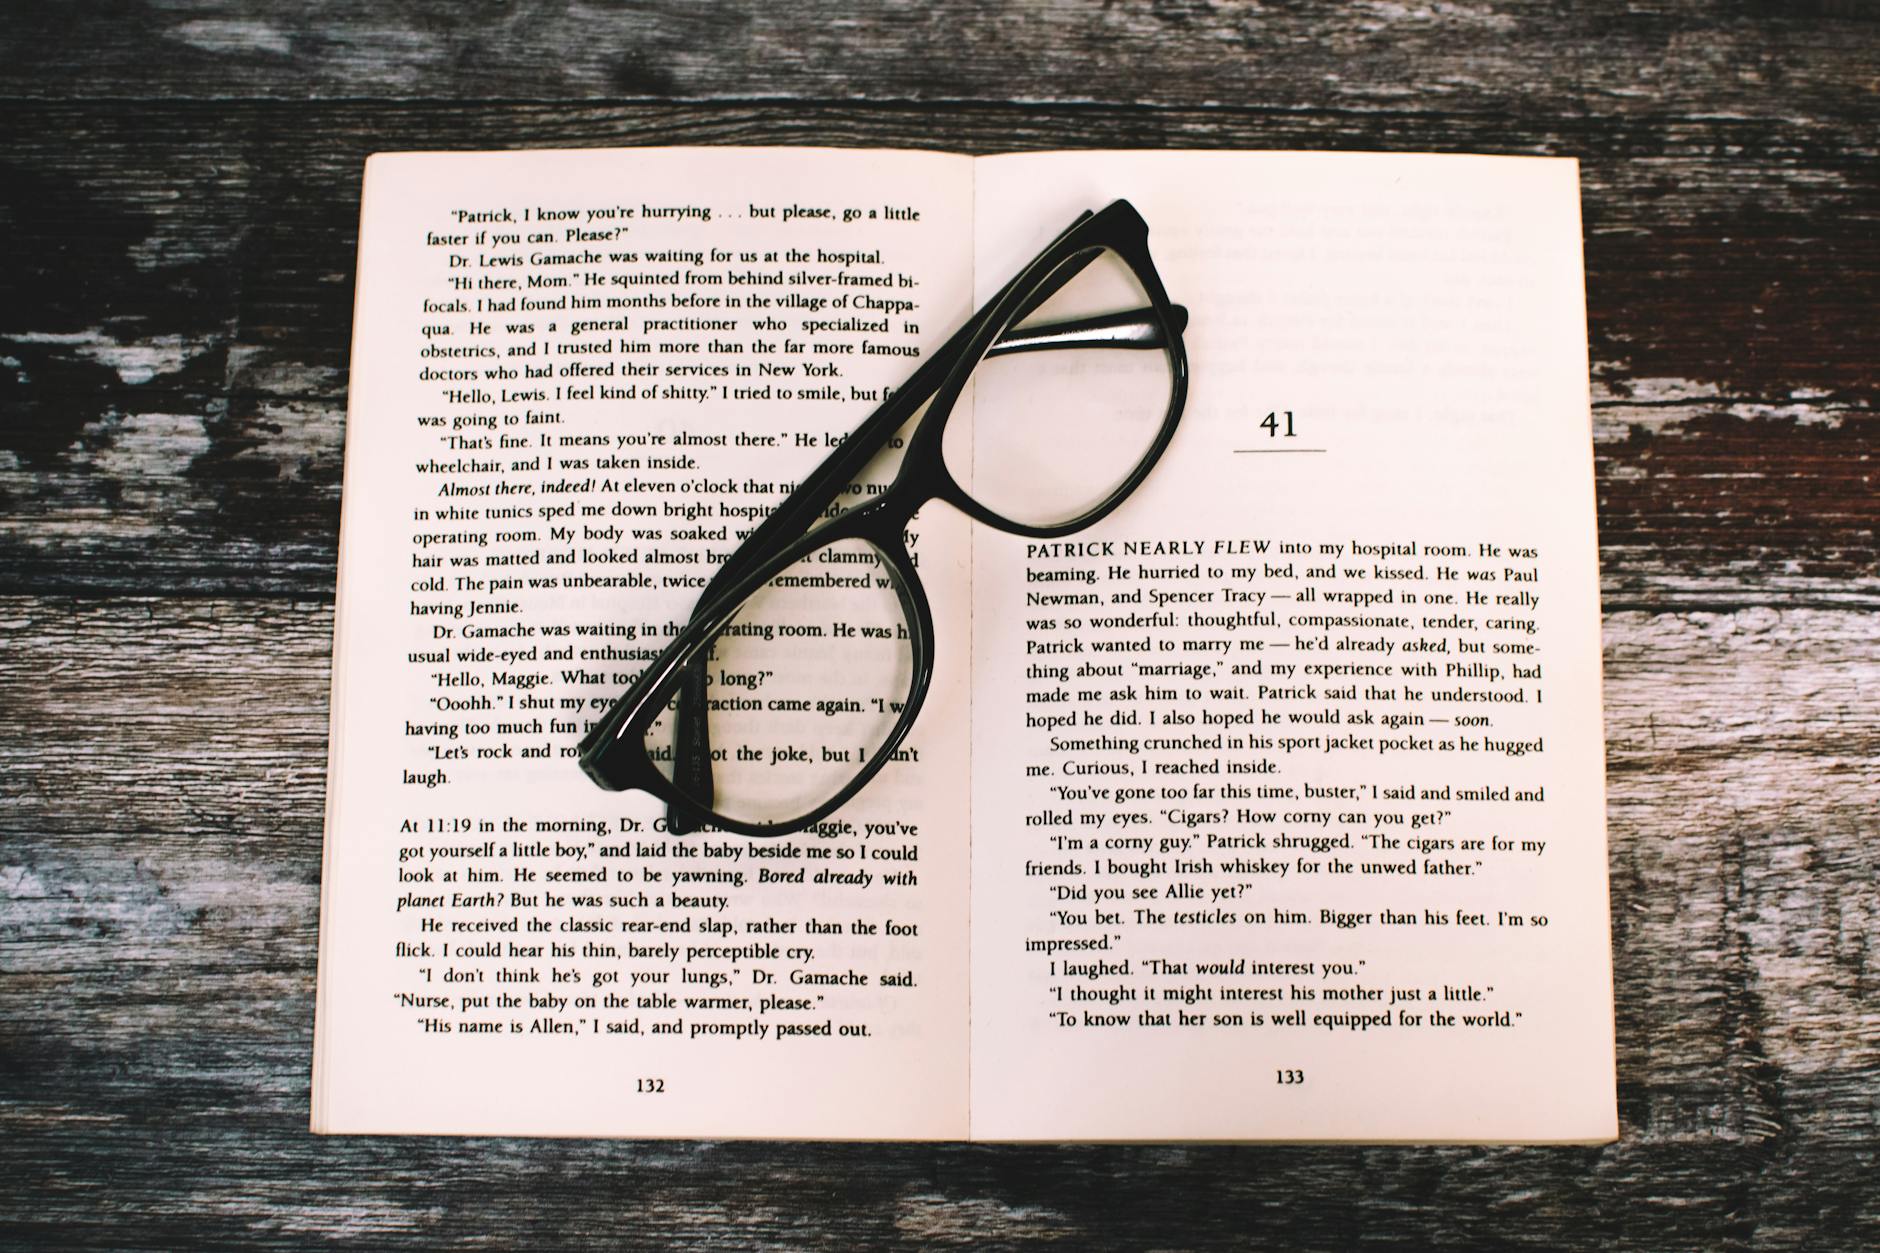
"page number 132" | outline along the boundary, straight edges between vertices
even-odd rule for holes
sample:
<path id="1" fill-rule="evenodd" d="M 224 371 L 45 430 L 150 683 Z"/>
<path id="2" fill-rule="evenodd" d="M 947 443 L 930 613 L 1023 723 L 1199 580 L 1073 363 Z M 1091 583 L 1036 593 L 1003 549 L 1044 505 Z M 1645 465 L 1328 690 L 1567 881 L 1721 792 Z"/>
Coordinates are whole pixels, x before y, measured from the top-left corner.
<path id="1" fill-rule="evenodd" d="M 1283 1086 L 1300 1085 L 1305 1084 L 1305 1071 L 1298 1069 L 1282 1069 L 1276 1070 L 1276 1083 Z"/>

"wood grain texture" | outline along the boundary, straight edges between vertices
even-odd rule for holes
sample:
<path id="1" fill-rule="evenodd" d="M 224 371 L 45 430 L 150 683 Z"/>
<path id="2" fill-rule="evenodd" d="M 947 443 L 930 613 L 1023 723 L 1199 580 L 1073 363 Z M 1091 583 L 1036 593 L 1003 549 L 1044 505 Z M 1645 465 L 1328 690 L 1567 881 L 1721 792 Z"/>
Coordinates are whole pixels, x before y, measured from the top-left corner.
<path id="1" fill-rule="evenodd" d="M 874 1146 L 337 1139 L 306 1135 L 330 606 L 274 600 L 15 598 L 0 599 L 0 705 L 37 733 L 0 746 L 0 1180 L 0 1242 L 68 1245 L 237 1243 L 296 1248 L 314 1234 L 368 1247 L 407 1239 L 514 1247 L 558 1237 L 576 1245 L 1091 1245 L 1347 1249 L 1368 1238 L 1403 1242 L 1644 1248 L 1817 1247 L 1826 1234 L 1880 1236 L 1880 1200 L 1872 1186 L 1880 1112 L 1875 817 L 1880 810 L 1880 678 L 1873 618 L 1865 612 L 1751 609 L 1727 615 L 1616 613 L 1606 621 L 1606 697 L 1622 1141 L 1605 1149 Z"/>
<path id="2" fill-rule="evenodd" d="M 13 196 L 0 232 L 0 267 L 20 293 L 0 324 L 0 591 L 330 596 L 333 580 L 358 182 L 365 155 L 378 149 L 721 142 L 888 143 L 985 151 L 1061 146 L 1358 147 L 1582 153 L 1604 581 L 1610 606 L 1727 609 L 1748 605 L 1880 605 L 1875 470 L 1880 379 L 1880 131 L 1727 119 L 1654 126 L 1563 121 L 1515 135 L 1495 119 L 1317 116 L 1310 120 L 1234 110 L 730 107 L 280 105 L 155 106 L 0 104 L 0 121 L 24 140 L 4 159 Z"/>
<path id="3" fill-rule="evenodd" d="M 1593 0 L 1573 6 L 1470 2 L 1424 5 L 1372 0 L 1347 5 L 1160 0 L 1132 5 L 1086 0 L 765 3 L 761 0 L 654 0 L 611 6 L 540 3 L 391 6 L 348 0 L 282 6 L 259 0 L 173 0 L 163 3 L 92 2 L 22 11 L 7 24 L 0 50 L 0 94 L 25 97 L 119 96 L 213 99 L 542 100 L 620 99 L 707 100 L 1129 102 L 1152 106 L 1255 105 L 1264 109 L 1474 113 L 1506 119 L 1584 114 L 1655 117 L 1668 113 L 1774 119 L 1852 116 L 1864 106 L 1854 88 L 1872 91 L 1873 10 L 1866 4 Z"/>
<path id="4" fill-rule="evenodd" d="M 86 0 L 10 8 L 0 32 L 0 753 L 0 1244 L 7 1247 L 482 1246 L 1349 1248 L 1369 1244 L 1675 1249 L 1880 1247 L 1880 1010 L 1875 984 L 1880 588 L 1875 449 L 1880 430 L 1880 10 L 1866 0 L 1431 4 L 900 0 L 863 6 L 703 0 L 438 6 L 197 0 Z M 333 578 L 359 170 L 372 150 L 694 143 L 900 145 L 985 152 L 1070 146 L 1378 149 L 1578 155 L 1582 169 L 1602 576 L 1622 1142 L 1602 1149 L 878 1146 L 316 1139 L 305 1134 Z"/>

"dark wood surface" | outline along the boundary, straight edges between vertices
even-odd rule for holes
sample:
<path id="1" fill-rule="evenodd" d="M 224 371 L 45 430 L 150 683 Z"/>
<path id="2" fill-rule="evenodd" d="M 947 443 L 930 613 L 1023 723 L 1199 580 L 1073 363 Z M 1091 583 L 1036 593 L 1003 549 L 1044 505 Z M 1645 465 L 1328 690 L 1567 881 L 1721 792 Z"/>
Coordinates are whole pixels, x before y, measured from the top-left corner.
<path id="1" fill-rule="evenodd" d="M 704 3 L 405 5 L 116 2 L 9 6 L 0 25 L 0 929 L 0 1246 L 408 1245 L 1291 1247 L 1855 1248 L 1880 1246 L 1880 576 L 1876 450 L 1880 440 L 1880 12 L 1867 3 L 1212 4 Z M 902 145 L 985 151 L 1071 146 L 1291 147 L 1563 154 L 1582 159 L 1605 622 L 1611 858 L 1622 1140 L 1606 1148 L 866 1146 L 312 1138 L 306 1130 L 332 599 L 359 174 L 374 150 L 659 143 Z"/>

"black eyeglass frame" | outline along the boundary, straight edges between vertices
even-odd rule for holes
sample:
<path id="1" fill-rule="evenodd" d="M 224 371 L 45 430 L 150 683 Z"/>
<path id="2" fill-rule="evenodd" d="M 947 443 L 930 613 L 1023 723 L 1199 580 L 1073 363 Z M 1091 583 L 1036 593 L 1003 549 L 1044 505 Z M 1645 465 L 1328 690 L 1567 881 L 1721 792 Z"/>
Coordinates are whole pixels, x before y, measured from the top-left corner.
<path id="1" fill-rule="evenodd" d="M 919 715 L 933 678 L 934 619 L 904 539 L 911 517 L 935 497 L 996 530 L 1034 538 L 1054 538 L 1088 528 L 1115 510 L 1140 485 L 1169 446 L 1185 407 L 1189 369 L 1182 335 L 1187 310 L 1170 302 L 1147 247 L 1148 226 L 1130 203 L 1120 199 L 1096 213 L 1084 213 L 974 315 L 777 507 L 728 560 L 702 594 L 692 620 L 584 738 L 578 751 L 581 766 L 603 789 L 646 791 L 668 804 L 670 830 L 686 832 L 705 824 L 746 836 L 771 837 L 797 833 L 828 817 L 860 792 L 893 757 Z M 847 786 L 806 815 L 775 823 L 753 823 L 716 812 L 662 773 L 647 750 L 645 734 L 690 677 L 692 690 L 681 695 L 673 750 L 675 772 L 690 765 L 709 796 L 710 745 L 706 730 L 703 658 L 721 631 L 758 589 L 809 554 L 843 540 L 861 540 L 880 554 L 910 628 L 914 679 L 895 727 Z M 1163 350 L 1167 354 L 1171 387 L 1163 422 L 1142 458 L 1100 503 L 1072 520 L 1041 526 L 1017 522 L 985 507 L 961 488 L 946 466 L 940 442 L 955 404 L 981 359 L 1006 353 L 1090 345 Z M 1106 249 L 1126 263 L 1150 301 L 1148 308 L 1044 328 L 1012 328 Z M 884 493 L 819 525 L 828 507 L 931 396 L 929 408 L 907 443 L 900 468 Z"/>

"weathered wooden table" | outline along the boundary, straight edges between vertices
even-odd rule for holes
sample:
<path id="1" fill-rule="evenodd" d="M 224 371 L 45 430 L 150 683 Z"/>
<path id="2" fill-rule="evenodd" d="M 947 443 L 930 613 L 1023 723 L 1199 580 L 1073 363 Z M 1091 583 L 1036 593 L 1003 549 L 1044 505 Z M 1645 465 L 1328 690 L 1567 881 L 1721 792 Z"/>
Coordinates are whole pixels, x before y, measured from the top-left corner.
<path id="1" fill-rule="evenodd" d="M 1367 1243 L 1719 1248 L 1880 1246 L 1880 854 L 1880 568 L 1876 561 L 1880 360 L 1880 12 L 1867 3 L 1297 4 L 898 3 L 871 7 L 657 0 L 622 8 L 525 2 L 458 7 L 178 3 L 10 7 L 0 36 L 0 959 L 0 1245 L 699 1244 L 1349 1247 Z M 362 158 L 383 149 L 722 142 L 905 145 L 988 151 L 1057 146 L 1297 147 L 1570 154 L 1582 158 L 1603 567 L 1621 1142 L 1605 1149 L 855 1146 L 315 1139 L 306 1130 L 330 639 L 355 225 Z"/>

